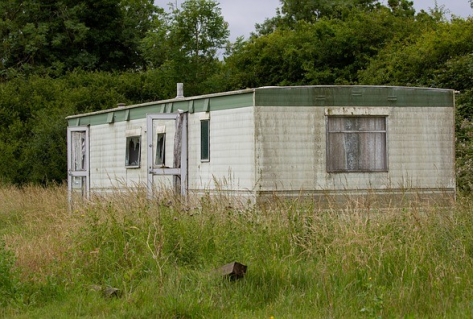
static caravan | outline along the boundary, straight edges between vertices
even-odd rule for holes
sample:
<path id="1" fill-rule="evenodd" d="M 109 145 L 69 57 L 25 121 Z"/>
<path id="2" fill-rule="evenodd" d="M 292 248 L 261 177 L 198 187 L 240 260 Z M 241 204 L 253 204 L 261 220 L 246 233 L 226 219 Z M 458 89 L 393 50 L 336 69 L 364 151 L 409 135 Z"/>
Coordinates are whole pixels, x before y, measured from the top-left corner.
<path id="1" fill-rule="evenodd" d="M 264 201 L 274 196 L 311 198 L 322 203 L 331 198 L 339 200 L 365 197 L 370 194 L 373 201 L 380 202 L 415 196 L 424 199 L 455 196 L 454 111 L 454 91 L 447 89 L 381 86 L 300 86 L 264 87 L 190 97 L 183 97 L 178 84 L 178 96 L 172 99 L 126 106 L 68 117 L 68 179 L 70 195 L 79 193 L 85 196 L 95 192 L 104 192 L 125 187 L 146 187 L 150 196 L 168 188 L 176 188 L 184 196 L 221 192 L 255 202 Z"/>

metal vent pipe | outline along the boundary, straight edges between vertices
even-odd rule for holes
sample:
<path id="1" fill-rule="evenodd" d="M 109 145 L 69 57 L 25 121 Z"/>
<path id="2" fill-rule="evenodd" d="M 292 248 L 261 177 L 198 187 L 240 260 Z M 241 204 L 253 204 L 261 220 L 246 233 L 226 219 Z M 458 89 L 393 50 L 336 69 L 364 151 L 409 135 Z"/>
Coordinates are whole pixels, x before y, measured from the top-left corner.
<path id="1" fill-rule="evenodd" d="M 177 83 L 177 94 L 176 98 L 184 98 L 183 87 L 183 83 Z"/>

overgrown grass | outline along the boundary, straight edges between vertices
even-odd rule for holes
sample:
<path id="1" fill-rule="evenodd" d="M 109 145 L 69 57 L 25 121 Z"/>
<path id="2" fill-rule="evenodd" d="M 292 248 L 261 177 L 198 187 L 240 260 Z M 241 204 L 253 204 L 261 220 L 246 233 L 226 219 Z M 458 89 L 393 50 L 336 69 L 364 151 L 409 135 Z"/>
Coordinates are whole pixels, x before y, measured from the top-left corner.
<path id="1" fill-rule="evenodd" d="M 472 198 L 459 198 L 452 207 L 422 207 L 413 203 L 407 208 L 378 210 L 321 210 L 311 204 L 295 201 L 280 201 L 270 208 L 231 208 L 226 201 L 218 201 L 205 197 L 196 205 L 186 205 L 174 198 L 164 198 L 150 203 L 140 191 L 132 191 L 112 197 L 95 199 L 69 212 L 64 187 L 40 188 L 36 187 L 16 188 L 2 187 L 0 191 L 0 246 L 0 315 L 9 318 L 60 318 L 79 317 L 102 318 L 275 318 L 472 318 Z M 247 275 L 241 280 L 229 281 L 216 274 L 215 269 L 234 260 L 248 265 Z M 109 296 L 103 291 L 108 287 L 119 288 L 117 296 Z"/>

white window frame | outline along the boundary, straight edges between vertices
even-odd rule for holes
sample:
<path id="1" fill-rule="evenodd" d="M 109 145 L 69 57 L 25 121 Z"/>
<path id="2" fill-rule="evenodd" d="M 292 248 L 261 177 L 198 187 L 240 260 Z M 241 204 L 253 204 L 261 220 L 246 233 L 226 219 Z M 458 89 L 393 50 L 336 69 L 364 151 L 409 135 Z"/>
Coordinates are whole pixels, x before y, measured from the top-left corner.
<path id="1" fill-rule="evenodd" d="M 141 160 L 141 145 L 142 143 L 141 138 L 141 128 L 138 129 L 126 130 L 125 147 L 125 168 L 140 168 Z M 132 158 L 133 162 L 131 162 L 130 146 L 130 142 L 134 142 L 134 146 L 133 155 L 137 155 Z"/>

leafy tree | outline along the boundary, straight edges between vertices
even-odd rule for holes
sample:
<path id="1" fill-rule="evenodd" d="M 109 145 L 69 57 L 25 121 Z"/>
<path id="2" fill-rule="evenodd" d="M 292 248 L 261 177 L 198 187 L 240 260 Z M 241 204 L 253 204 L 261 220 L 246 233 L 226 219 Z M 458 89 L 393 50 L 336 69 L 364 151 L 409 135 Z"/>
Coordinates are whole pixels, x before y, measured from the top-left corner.
<path id="1" fill-rule="evenodd" d="M 123 70 L 140 68 L 143 63 L 141 57 L 137 54 L 139 41 L 151 26 L 158 10 L 153 4 L 153 0 L 83 0 L 79 1 L 67 0 L 60 1 L 54 0 L 41 1 L 27 0 L 10 0 L 0 2 L 0 44 L 0 73 L 4 78 L 18 73 L 45 72 L 58 75 L 63 74 L 65 70 L 71 70 L 77 67 L 90 70 Z"/>
<path id="2" fill-rule="evenodd" d="M 206 80 L 210 78 L 220 70 L 221 64 L 218 58 L 218 51 L 225 47 L 229 35 L 228 24 L 224 20 L 217 2 L 213 0 L 187 0 L 182 3 L 181 9 L 172 7 L 171 13 L 162 14 L 160 19 L 156 21 L 154 32 L 149 32 L 142 42 L 142 51 L 150 66 L 160 68 L 169 86 L 174 87 L 176 82 L 186 82 L 186 94 L 197 94 L 211 91 Z"/>
<path id="3" fill-rule="evenodd" d="M 250 87 L 266 85 L 317 84 L 353 84 L 358 83 L 358 71 L 366 68 L 369 63 L 387 43 L 390 39 L 403 38 L 409 35 L 416 29 L 415 20 L 397 17 L 387 7 L 381 7 L 368 12 L 360 9 L 352 9 L 343 20 L 337 19 L 322 18 L 314 22 L 298 21 L 292 29 L 284 28 L 277 29 L 271 33 L 254 37 L 234 50 L 233 54 L 226 59 L 226 66 L 230 72 L 229 81 L 233 83 L 234 88 Z"/>
<path id="4" fill-rule="evenodd" d="M 217 50 L 223 48 L 229 35 L 228 24 L 224 20 L 217 2 L 210 0 L 187 0 L 182 5 L 182 10 L 174 10 L 172 16 L 173 21 L 171 25 L 170 36 L 176 47 L 187 56 L 195 58 L 200 56 L 210 58 L 215 58 L 217 54 Z"/>
<path id="5" fill-rule="evenodd" d="M 359 72 L 359 77 L 364 84 L 383 84 L 413 86 L 428 86 L 432 87 L 441 85 L 436 80 L 437 70 L 442 70 L 447 62 L 453 58 L 472 53 L 473 48 L 472 39 L 472 18 L 467 19 L 455 19 L 451 22 L 441 21 L 426 28 L 418 28 L 419 32 L 414 32 L 402 42 L 398 37 L 392 40 L 373 58 L 367 68 Z M 450 87 L 456 89 L 463 88 Z"/>
<path id="6" fill-rule="evenodd" d="M 282 6 L 282 14 L 288 19 L 294 21 L 298 21 L 302 20 L 310 22 L 324 17 L 329 18 L 340 18 L 341 13 L 346 9 L 358 8 L 359 9 L 372 9 L 380 5 L 378 0 L 300 0 L 281 0 Z"/>
<path id="7" fill-rule="evenodd" d="M 398 16 L 403 16 L 410 17 L 415 15 L 415 10 L 413 6 L 413 1 L 403 0 L 388 0 L 388 5 L 391 9 L 394 14 Z"/>
<path id="8" fill-rule="evenodd" d="M 281 0 L 282 7 L 276 10 L 276 16 L 265 20 L 263 24 L 256 24 L 256 30 L 258 35 L 263 35 L 268 34 L 279 28 L 294 28 L 298 22 L 304 21 L 313 23 L 323 18 L 332 19 L 340 19 L 344 20 L 353 9 L 365 11 L 371 11 L 381 7 L 381 5 L 378 0 Z"/>

